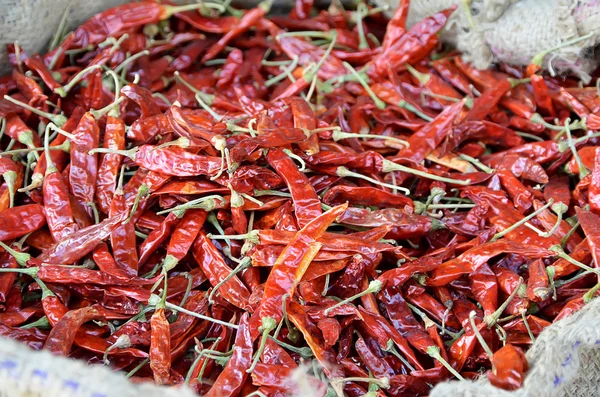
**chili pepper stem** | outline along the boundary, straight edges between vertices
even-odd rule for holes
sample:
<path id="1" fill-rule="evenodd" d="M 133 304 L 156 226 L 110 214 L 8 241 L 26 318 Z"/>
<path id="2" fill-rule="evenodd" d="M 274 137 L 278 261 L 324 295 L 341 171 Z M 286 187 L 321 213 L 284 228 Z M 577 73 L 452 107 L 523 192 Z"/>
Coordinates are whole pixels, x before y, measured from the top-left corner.
<path id="1" fill-rule="evenodd" d="M 242 258 L 242 260 L 235 269 L 234 269 L 222 280 L 214 286 L 212 290 L 208 296 L 208 300 L 209 304 L 214 304 L 214 299 L 213 301 L 214 296 L 219 289 L 221 287 L 231 279 L 237 274 L 244 270 L 248 268 L 252 265 L 252 260 L 248 257 Z"/>
<path id="2" fill-rule="evenodd" d="M 429 81 L 431 79 L 431 75 L 426 73 L 422 73 L 417 70 L 412 66 L 406 62 L 405 66 L 406 70 L 419 82 L 421 86 L 425 86 Z M 455 99 L 457 98 L 453 98 L 451 99 Z"/>
<path id="3" fill-rule="evenodd" d="M 378 97 L 372 90 L 365 79 L 347 62 L 342 62 L 348 71 L 350 71 L 357 81 L 361 84 L 373 101 L 378 109 L 385 109 L 387 106 L 385 102 Z"/>
<path id="4" fill-rule="evenodd" d="M 133 218 L 139 206 L 139 204 L 142 198 L 144 198 L 150 194 L 150 188 L 147 184 L 143 183 L 144 184 L 141 184 L 136 195 L 134 202 L 129 215 L 127 219 L 125 220 L 123 224 L 126 224 L 130 222 Z"/>
<path id="5" fill-rule="evenodd" d="M 552 205 L 552 209 L 557 215 L 557 219 L 554 226 L 548 231 L 544 233 L 540 234 L 541 237 L 548 238 L 554 234 L 559 227 L 562 221 L 563 215 L 564 214 L 568 211 L 568 206 L 561 202 Z"/>
<path id="6" fill-rule="evenodd" d="M 262 334 L 259 346 L 256 353 L 251 366 L 247 369 L 246 373 L 253 373 L 254 369 L 258 363 L 266 345 L 267 338 L 270 332 L 276 328 L 277 324 L 276 320 L 271 317 L 266 317 L 261 319 L 261 330 Z"/>
<path id="7" fill-rule="evenodd" d="M 287 67 L 278 75 L 271 78 L 266 81 L 265 82 L 265 87 L 269 87 L 285 79 L 288 75 L 289 74 L 295 70 L 297 66 L 299 61 L 299 57 L 298 56 L 294 56 L 291 62 L 288 67 Z"/>
<path id="8" fill-rule="evenodd" d="M 388 344 L 383 350 L 390 353 L 396 357 L 408 368 L 412 371 L 416 370 L 415 369 L 398 351 L 396 348 L 392 339 L 388 339 Z"/>
<path id="9" fill-rule="evenodd" d="M 573 157 L 577 163 L 579 171 L 579 178 L 582 179 L 589 174 L 589 171 L 583 163 L 578 153 L 574 142 L 573 141 L 571 132 L 568 124 L 570 120 L 568 118 L 565 122 L 565 131 L 567 138 L 568 145 L 572 153 Z"/>
<path id="10" fill-rule="evenodd" d="M 142 368 L 149 363 L 149 359 L 147 358 L 146 358 L 139 364 L 129 372 L 125 375 L 125 379 L 126 377 L 127 379 L 131 377 L 136 373 Z"/>
<path id="11" fill-rule="evenodd" d="M 216 199 L 220 200 L 224 205 L 225 201 L 223 197 L 216 195 L 211 195 L 190 201 L 186 203 L 157 213 L 158 215 L 162 215 L 166 213 L 173 212 L 177 212 L 177 216 L 179 217 L 183 216 L 183 213 L 189 209 L 202 209 L 208 212 L 214 210 L 217 206 Z"/>
<path id="12" fill-rule="evenodd" d="M 458 379 L 462 381 L 466 380 L 461 376 L 459 372 L 454 369 L 441 355 L 440 353 L 440 349 L 438 346 L 432 345 L 427 348 L 427 354 L 431 357 L 438 361 L 453 375 Z"/>
<path id="13" fill-rule="evenodd" d="M 119 98 L 103 108 L 96 110 L 90 110 L 90 112 L 95 119 L 98 120 L 104 115 L 111 112 L 113 109 L 118 108 L 118 106 L 127 98 L 123 97 L 119 97 Z"/>
<path id="14" fill-rule="evenodd" d="M 591 32 L 585 35 L 574 39 L 568 40 L 558 45 L 548 49 L 541 51 L 534 56 L 531 61 L 531 64 L 536 66 L 541 67 L 544 57 L 550 53 L 562 48 L 573 45 L 586 40 L 592 37 L 593 33 Z"/>
<path id="15" fill-rule="evenodd" d="M 387 390 L 390 386 L 390 379 L 386 377 L 378 378 L 379 379 L 374 378 L 352 377 L 348 377 L 346 378 L 337 378 L 331 379 L 330 383 L 333 385 L 339 386 L 343 388 L 344 383 L 351 382 L 364 382 L 377 385 L 379 387 Z"/>
<path id="16" fill-rule="evenodd" d="M 488 174 L 492 174 L 496 171 L 495 170 L 487 166 L 477 159 L 472 157 L 465 154 L 459 154 L 459 158 L 463 160 L 467 161 L 484 172 Z"/>
<path id="17" fill-rule="evenodd" d="M 4 95 L 4 99 L 5 99 L 28 110 L 37 115 L 45 118 L 51 121 L 56 125 L 60 127 L 66 123 L 67 119 L 64 115 L 58 115 L 42 111 L 29 105 L 25 103 L 15 99 L 7 95 Z"/>
<path id="18" fill-rule="evenodd" d="M 134 161 L 135 161 L 136 153 L 140 150 L 136 147 L 134 147 L 134 148 L 126 150 L 122 150 L 105 148 L 95 148 L 88 151 L 88 154 L 92 155 L 97 153 L 112 154 L 118 154 L 129 158 Z"/>
<path id="19" fill-rule="evenodd" d="M 108 360 L 108 356 L 111 351 L 115 349 L 117 349 L 128 348 L 132 346 L 131 340 L 129 336 L 126 334 L 121 334 L 113 344 L 106 349 L 103 356 L 103 364 L 106 366 L 110 365 L 110 361 Z"/>
<path id="20" fill-rule="evenodd" d="M 388 184 L 358 173 L 351 171 L 345 167 L 339 166 L 336 171 L 336 175 L 343 177 L 350 177 L 354 178 L 363 179 L 372 183 L 378 185 L 392 189 L 396 189 L 400 190 L 405 194 L 410 194 L 411 192 L 406 188 Z"/>
<path id="21" fill-rule="evenodd" d="M 600 283 L 598 283 L 583 295 L 583 300 L 586 304 L 590 302 L 594 297 L 594 296 L 596 293 L 600 288 Z"/>
<path id="22" fill-rule="evenodd" d="M 203 349 L 202 351 L 198 352 L 199 353 L 198 355 L 194 360 L 188 371 L 184 381 L 184 385 L 188 385 L 191 380 L 191 376 L 199 364 L 201 360 L 204 356 L 205 352 Z M 219 337 L 214 341 L 212 347 L 211 345 L 211 350 L 214 350 L 219 342 L 220 342 L 221 338 Z"/>
<path id="23" fill-rule="evenodd" d="M 577 221 L 567 233 L 563 237 L 560 241 L 561 246 L 564 247 L 568 242 L 571 237 L 579 227 L 580 225 L 581 224 Z"/>
<path id="24" fill-rule="evenodd" d="M 522 318 L 529 337 L 534 344 L 536 339 L 529 325 L 527 318 L 527 311 L 525 310 L 524 309 L 521 313 Z"/>
<path id="25" fill-rule="evenodd" d="M 477 313 L 474 310 L 469 313 L 469 321 L 471 328 L 479 342 L 488 356 L 492 366 L 492 370 L 495 371 L 495 367 L 492 359 L 493 353 L 489 346 L 484 339 L 479 330 L 475 322 L 475 317 Z"/>
<path id="26" fill-rule="evenodd" d="M 184 12 L 188 11 L 201 10 L 207 11 L 208 5 L 203 2 L 199 3 L 182 5 L 177 6 L 165 5 L 164 8 L 165 11 L 162 18 L 164 20 L 171 18 L 175 14 Z M 224 13 L 225 9 L 221 4 L 211 3 L 211 7 L 212 6 Z M 222 6 L 217 8 L 216 6 Z"/>
<path id="27" fill-rule="evenodd" d="M 238 329 L 238 325 L 226 322 L 191 311 L 171 303 L 167 301 L 165 303 L 165 307 L 170 310 L 175 310 L 203 320 L 209 321 L 229 328 Z M 148 305 L 155 306 L 161 302 L 162 298 L 156 294 L 152 294 L 148 301 Z M 5 269 L 0 269 L 1 271 Z"/>
<path id="28" fill-rule="evenodd" d="M 187 81 L 180 75 L 179 71 L 175 71 L 174 74 L 175 78 L 195 94 L 195 98 L 198 102 L 201 107 L 205 110 L 212 116 L 214 120 L 218 122 L 222 120 L 222 116 L 215 112 L 210 106 L 214 100 L 214 96 L 203 92 L 194 87 L 192 84 Z"/>
<path id="29" fill-rule="evenodd" d="M 248 233 L 240 235 L 215 235 L 210 233 L 206 236 L 211 239 L 236 240 L 248 240 L 256 244 L 260 244 L 259 235 L 259 230 L 253 230 Z"/>
<path id="30" fill-rule="evenodd" d="M 484 321 L 490 329 L 497 323 L 500 317 L 509 304 L 520 291 L 524 281 L 520 278 L 519 282 L 517 286 L 514 290 L 509 296 L 495 312 L 491 314 L 484 317 Z"/>
<path id="31" fill-rule="evenodd" d="M 507 228 L 502 231 L 495 234 L 490 241 L 495 241 L 516 229 L 538 215 L 553 204 L 554 200 L 551 198 L 545 205 L 519 221 Z"/>
<path id="32" fill-rule="evenodd" d="M 382 281 L 376 280 L 372 280 L 369 284 L 368 288 L 357 294 L 353 296 L 343 300 L 335 304 L 324 310 L 323 314 L 326 316 L 334 309 L 350 302 L 354 300 L 370 293 L 378 293 L 381 289 L 383 285 Z"/>
<path id="33" fill-rule="evenodd" d="M 8 171 L 2 174 L 2 175 L 7 186 L 9 194 L 9 208 L 14 208 L 15 186 L 18 174 L 14 171 Z"/>
<path id="34" fill-rule="evenodd" d="M 31 267 L 27 268 L 15 268 L 17 269 L 11 268 L 0 268 L 0 273 L 11 273 L 11 272 L 24 274 L 28 275 L 32 277 L 36 277 L 39 270 L 39 267 Z"/>
<path id="35" fill-rule="evenodd" d="M 87 67 L 82 70 L 75 75 L 66 85 L 54 89 L 54 92 L 60 96 L 61 98 L 65 98 L 70 90 L 77 84 L 82 80 L 85 75 L 93 70 L 98 69 L 102 66 L 98 64 L 96 64 Z"/>
<path id="36" fill-rule="evenodd" d="M 396 142 L 406 148 L 410 148 L 410 144 L 406 141 L 395 137 L 382 135 L 356 133 L 344 132 L 336 128 L 332 133 L 332 139 L 336 142 L 343 139 L 354 138 L 367 138 L 387 140 L 391 141 Z"/>
<path id="37" fill-rule="evenodd" d="M 27 253 L 21 252 L 19 252 L 11 248 L 11 247 L 0 241 L 0 248 L 4 249 L 7 252 L 12 256 L 13 256 L 19 265 L 23 267 L 26 267 L 29 260 L 31 260 L 31 255 Z"/>
<path id="38" fill-rule="evenodd" d="M 429 122 L 433 120 L 434 119 L 419 110 L 413 105 L 409 103 L 404 100 L 401 100 L 401 101 L 397 103 L 397 106 L 413 113 L 422 119 Z"/>
<path id="39" fill-rule="evenodd" d="M 471 181 L 469 179 L 465 180 L 459 180 L 438 176 L 414 169 L 398 164 L 386 159 L 383 160 L 382 172 L 387 173 L 396 171 L 409 173 L 420 177 L 428 179 L 435 180 L 442 182 L 466 186 L 470 185 Z"/>
<path id="40" fill-rule="evenodd" d="M 568 262 L 585 270 L 596 273 L 596 274 L 600 275 L 600 269 L 593 268 L 586 265 L 574 259 L 564 252 L 564 251 L 561 246 L 557 244 L 550 247 L 549 250 L 555 252 L 557 256 L 568 261 Z"/>

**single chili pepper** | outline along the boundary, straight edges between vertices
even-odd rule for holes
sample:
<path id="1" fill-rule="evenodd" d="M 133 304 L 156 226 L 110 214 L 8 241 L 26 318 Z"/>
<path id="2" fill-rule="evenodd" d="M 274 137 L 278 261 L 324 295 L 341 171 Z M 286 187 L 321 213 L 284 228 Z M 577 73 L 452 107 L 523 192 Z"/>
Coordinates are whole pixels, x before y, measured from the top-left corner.
<path id="1" fill-rule="evenodd" d="M 501 168 L 497 173 L 503 187 L 507 192 L 517 210 L 524 212 L 533 206 L 533 195 L 519 180 L 512 172 Z"/>
<path id="2" fill-rule="evenodd" d="M 135 227 L 133 222 L 123 222 L 111 231 L 110 236 L 111 246 L 115 263 L 124 273 L 134 277 L 138 272 L 138 259 L 136 249 L 136 245 Z M 129 210 L 123 192 L 122 181 L 119 181 L 119 185 L 113 196 L 110 204 L 109 213 L 110 218 L 116 218 L 125 219 L 129 214 Z"/>
<path id="3" fill-rule="evenodd" d="M 534 74 L 530 76 L 531 80 L 531 84 L 536 103 L 539 109 L 546 115 L 550 117 L 555 118 L 556 116 L 556 112 L 552 102 L 552 98 L 548 86 L 542 77 L 538 75 Z"/>
<path id="4" fill-rule="evenodd" d="M 29 204 L 6 209 L 0 212 L 0 241 L 3 241 L 15 239 L 39 229 L 46 224 L 46 219 L 44 215 L 44 210 L 42 206 L 38 204 Z"/>
<path id="5" fill-rule="evenodd" d="M 404 239 L 423 236 L 430 231 L 440 227 L 439 221 L 424 216 L 413 214 L 409 214 L 395 208 L 389 208 L 373 211 L 357 208 L 349 208 L 338 218 L 338 222 L 349 225 L 369 227 L 376 227 L 388 225 L 393 227 L 385 237 L 396 239 Z"/>
<path id="6" fill-rule="evenodd" d="M 98 147 L 99 139 L 99 129 L 95 119 L 91 113 L 87 112 L 82 117 L 79 123 L 73 132 L 75 139 L 72 143 L 70 152 L 71 158 L 69 176 L 69 180 L 70 190 L 82 206 L 86 206 L 88 214 L 92 214 L 91 206 L 94 206 L 94 195 L 95 191 L 98 167 L 97 156 L 88 154 L 90 150 Z"/>
<path id="7" fill-rule="evenodd" d="M 318 197 L 310 185 L 306 176 L 298 171 L 292 159 L 279 149 L 271 149 L 266 157 L 270 164 L 282 178 L 286 183 L 292 195 L 297 220 L 300 227 L 303 227 L 322 213 Z"/>
<path id="8" fill-rule="evenodd" d="M 163 271 L 167 272 L 176 266 L 177 263 L 185 257 L 201 230 L 206 218 L 206 211 L 202 210 L 197 210 L 191 209 L 183 213 L 175 212 L 180 219 L 173 231 L 167 247 L 167 255 L 163 262 Z"/>
<path id="9" fill-rule="evenodd" d="M 148 260 L 150 256 L 167 238 L 179 220 L 175 212 L 171 212 L 162 222 L 159 228 L 155 229 L 151 232 L 143 243 L 139 246 L 138 251 L 139 257 L 138 266 L 142 266 Z"/>
<path id="10" fill-rule="evenodd" d="M 60 320 L 55 324 L 47 338 L 43 347 L 54 354 L 67 356 L 69 353 L 77 332 L 82 325 L 86 322 L 99 317 L 97 312 L 92 306 L 89 306 L 74 310 L 71 310 L 64 314 Z"/>
<path id="11" fill-rule="evenodd" d="M 118 175 L 122 159 L 121 155 L 108 153 L 101 156 L 100 163 L 98 170 L 98 177 L 96 183 L 96 196 L 99 209 L 104 213 L 108 214 L 110 210 L 110 204 L 114 193 Z M 103 143 L 103 147 L 110 149 L 125 150 L 125 126 L 123 120 L 110 114 L 107 117 Z"/>
<path id="12" fill-rule="evenodd" d="M 219 375 L 207 395 L 210 396 L 234 396 L 238 394 L 248 375 L 247 370 L 252 361 L 253 347 L 253 340 L 247 314 L 242 314 L 234 343 L 233 354 L 224 369 Z"/>
<path id="13" fill-rule="evenodd" d="M 210 156 L 203 156 L 190 153 L 181 148 L 174 146 L 164 148 L 160 148 L 149 145 L 143 145 L 132 149 L 123 151 L 98 148 L 88 151 L 91 153 L 110 153 L 119 154 L 129 158 L 141 167 L 167 175 L 178 176 L 214 175 L 221 167 L 221 159 Z"/>
<path id="14" fill-rule="evenodd" d="M 46 174 L 43 181 L 42 190 L 44 201 L 44 209 L 48 226 L 54 240 L 59 241 L 75 232 L 79 229 L 78 225 L 75 223 L 69 200 L 69 194 L 67 182 L 61 173 L 57 170 L 52 161 L 48 148 L 48 130 L 46 130 L 45 152 L 46 164 Z"/>
<path id="15" fill-rule="evenodd" d="M 0 302 L 6 302 L 11 287 L 13 286 L 16 275 L 15 273 L 5 273 L 0 275 Z M 18 265 L 14 257 L 10 255 L 4 254 L 0 257 L 0 268 L 17 268 Z"/>
<path id="16" fill-rule="evenodd" d="M 399 161 L 405 158 L 418 163 L 424 160 L 426 156 L 438 146 L 450 132 L 453 124 L 460 113 L 464 104 L 462 101 L 452 105 L 447 108 L 431 122 L 410 137 L 408 141 L 409 147 L 401 150 L 394 156 L 388 159 L 392 161 Z"/>
<path id="17" fill-rule="evenodd" d="M 112 255 L 109 251 L 107 243 L 101 243 L 94 249 L 93 254 L 93 259 L 96 264 L 101 271 L 105 273 L 119 277 L 129 277 L 125 271 L 118 266 Z"/>
<path id="18" fill-rule="evenodd" d="M 287 35 L 272 23 L 268 23 L 267 26 L 272 36 L 274 36 L 277 42 L 285 54 L 291 59 L 298 56 L 298 64 L 304 67 L 311 63 L 317 64 L 323 59 L 322 65 L 316 72 L 319 77 L 325 80 L 345 74 L 346 69 L 338 58 L 332 55 L 324 57 L 326 51 L 321 48 L 314 45 L 307 41 L 292 35 Z M 312 80 L 310 77 L 306 81 Z"/>
<path id="19" fill-rule="evenodd" d="M 382 43 L 382 47 L 384 51 L 390 48 L 394 43 L 402 38 L 406 31 L 406 25 L 408 14 L 409 2 L 404 0 L 399 2 L 398 6 L 395 11 L 391 19 L 390 17 Z"/>
<path id="20" fill-rule="evenodd" d="M 197 4 L 195 7 L 185 6 L 175 6 L 156 4 L 123 4 L 100 13 L 91 18 L 75 30 L 72 35 L 72 39 L 67 39 L 59 48 L 66 50 L 73 48 L 83 48 L 89 45 L 95 45 L 100 43 L 109 37 L 117 37 L 129 31 L 133 31 L 138 27 L 146 24 L 155 23 L 169 18 L 173 15 L 177 13 L 200 8 Z M 68 46 L 64 47 L 67 42 Z"/>
<path id="21" fill-rule="evenodd" d="M 154 377 L 155 382 L 160 385 L 169 384 L 171 365 L 171 352 L 169 323 L 165 316 L 165 309 L 159 306 L 155 311 L 150 320 L 151 334 L 151 338 L 149 354 L 150 364 Z"/>
<path id="22" fill-rule="evenodd" d="M 387 349 L 388 341 L 392 340 L 393 342 L 407 358 L 408 362 L 416 368 L 421 369 L 423 368 L 421 364 L 418 360 L 409 346 L 406 339 L 398 332 L 398 330 L 391 326 L 384 317 L 376 313 L 369 312 L 361 307 L 359 307 L 359 311 L 363 317 L 364 322 L 366 327 L 372 330 L 372 332 L 378 336 L 378 340 L 380 337 L 382 343 L 385 337 L 384 349 Z"/>
<path id="23" fill-rule="evenodd" d="M 508 344 L 494 353 L 491 359 L 492 364 L 495 369 L 491 372 L 487 373 L 488 378 L 492 384 L 505 390 L 515 390 L 521 387 L 524 379 L 524 374 L 528 369 L 528 365 L 526 357 L 521 348 Z"/>
<path id="24" fill-rule="evenodd" d="M 65 237 L 56 243 L 50 248 L 42 252 L 35 260 L 52 264 L 72 264 L 96 248 L 100 242 L 109 236 L 115 228 L 119 226 L 123 220 L 123 217 L 115 217 L 113 218 L 108 218 L 102 222 L 79 230 Z"/>
<path id="25" fill-rule="evenodd" d="M 454 11 L 455 7 L 437 13 L 412 26 L 408 31 L 396 40 L 384 51 L 377 56 L 369 63 L 369 67 L 367 73 L 374 78 L 378 76 L 385 75 L 389 66 L 394 70 L 401 69 L 406 63 L 413 64 L 417 62 L 427 55 L 436 45 L 438 41 L 437 33 L 443 28 L 450 14 Z"/>
<path id="26" fill-rule="evenodd" d="M 424 354 L 427 354 L 427 349 L 431 346 L 435 346 L 435 343 L 422 328 L 422 327 L 413 316 L 408 305 L 401 295 L 398 287 L 387 287 L 382 290 L 379 297 L 384 304 L 389 318 L 393 327 L 399 331 L 415 349 Z"/>

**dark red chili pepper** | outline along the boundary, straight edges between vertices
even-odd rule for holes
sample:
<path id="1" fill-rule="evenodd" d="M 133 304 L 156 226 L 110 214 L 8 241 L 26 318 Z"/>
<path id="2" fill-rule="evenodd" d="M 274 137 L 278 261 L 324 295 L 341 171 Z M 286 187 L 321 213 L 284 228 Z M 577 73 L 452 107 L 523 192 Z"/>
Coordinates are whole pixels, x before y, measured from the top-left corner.
<path id="1" fill-rule="evenodd" d="M 238 327 L 233 349 L 233 354 L 222 372 L 218 376 L 207 395 L 207 396 L 216 397 L 234 396 L 238 394 L 248 375 L 247 370 L 252 362 L 253 348 L 253 340 L 249 323 L 248 315 L 244 313 L 241 318 Z"/>

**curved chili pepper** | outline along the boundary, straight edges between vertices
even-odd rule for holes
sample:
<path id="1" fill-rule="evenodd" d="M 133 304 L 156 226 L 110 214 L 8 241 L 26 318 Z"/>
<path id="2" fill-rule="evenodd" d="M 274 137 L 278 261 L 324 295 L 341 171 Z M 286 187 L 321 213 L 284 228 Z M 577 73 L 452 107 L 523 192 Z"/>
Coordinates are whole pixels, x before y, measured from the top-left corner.
<path id="1" fill-rule="evenodd" d="M 252 361 L 253 347 L 253 341 L 248 316 L 245 312 L 241 317 L 234 344 L 233 354 L 224 369 L 219 375 L 207 395 L 212 397 L 221 396 L 234 396 L 238 394 L 248 375 L 247 370 Z"/>
<path id="2" fill-rule="evenodd" d="M 44 348 L 48 350 L 54 354 L 68 356 L 78 330 L 84 323 L 93 319 L 100 318 L 98 313 L 91 305 L 83 308 L 69 311 L 62 316 L 52 329 L 45 342 Z"/>
<path id="3" fill-rule="evenodd" d="M 46 219 L 44 215 L 44 210 L 42 206 L 38 204 L 29 204 L 10 208 L 0 211 L 0 241 L 11 240 L 32 232 L 38 230 L 46 224 Z"/>

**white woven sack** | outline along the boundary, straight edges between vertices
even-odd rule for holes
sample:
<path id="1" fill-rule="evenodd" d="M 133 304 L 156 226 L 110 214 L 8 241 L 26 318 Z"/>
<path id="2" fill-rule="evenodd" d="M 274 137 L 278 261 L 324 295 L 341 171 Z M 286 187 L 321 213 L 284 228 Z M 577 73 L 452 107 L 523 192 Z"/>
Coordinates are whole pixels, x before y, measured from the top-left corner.
<path id="1" fill-rule="evenodd" d="M 551 72 L 574 72 L 587 82 L 590 73 L 598 66 L 598 60 L 594 58 L 594 49 L 600 42 L 600 2 L 596 0 L 472 0 L 470 7 L 471 20 L 470 21 L 463 1 L 453 0 L 421 0 L 412 2 L 408 20 L 409 26 L 428 16 L 456 4 L 459 6 L 453 15 L 442 35 L 442 40 L 455 46 L 463 53 L 463 57 L 479 68 L 487 68 L 495 61 L 516 65 L 527 65 L 538 52 L 555 47 L 565 42 L 591 34 L 590 38 L 576 44 L 561 48 L 546 56 L 543 67 Z M 398 3 L 398 0 L 376 0 L 379 5 L 390 5 L 390 16 Z"/>

